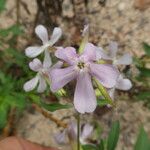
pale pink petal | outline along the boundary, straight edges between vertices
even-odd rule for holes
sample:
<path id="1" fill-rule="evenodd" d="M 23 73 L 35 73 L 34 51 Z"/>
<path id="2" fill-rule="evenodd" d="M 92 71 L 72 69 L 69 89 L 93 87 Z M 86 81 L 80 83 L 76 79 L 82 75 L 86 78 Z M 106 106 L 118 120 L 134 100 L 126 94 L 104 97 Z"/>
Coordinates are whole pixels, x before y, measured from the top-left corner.
<path id="1" fill-rule="evenodd" d="M 67 139 L 67 132 L 66 128 L 63 132 L 59 133 L 54 136 L 55 141 L 59 144 L 67 144 L 68 140 Z"/>
<path id="2" fill-rule="evenodd" d="M 49 51 L 47 50 L 45 50 L 44 58 L 43 65 L 44 68 L 49 68 L 52 64 L 52 62 Z"/>
<path id="3" fill-rule="evenodd" d="M 80 113 L 87 113 L 85 112 L 89 113 L 94 111 L 96 107 L 97 104 L 96 99 L 95 93 L 93 88 L 91 78 L 89 74 L 85 72 L 80 72 L 78 76 L 77 81 L 74 97 L 74 105 L 76 110 Z"/>
<path id="4" fill-rule="evenodd" d="M 117 60 L 116 60 L 115 64 L 118 65 L 130 65 L 132 62 L 132 56 L 129 54 L 124 54 L 122 57 Z"/>
<path id="5" fill-rule="evenodd" d="M 42 25 L 38 25 L 35 29 L 35 32 L 40 39 L 41 39 L 43 43 L 44 45 L 47 41 L 48 43 L 48 32 L 46 28 Z"/>
<path id="6" fill-rule="evenodd" d="M 118 89 L 123 90 L 129 90 L 132 86 L 132 84 L 130 80 L 128 79 L 122 79 L 124 78 L 120 75 L 118 79 L 115 87 Z"/>
<path id="7" fill-rule="evenodd" d="M 37 90 L 38 93 L 41 93 L 45 91 L 47 86 L 46 82 L 42 76 L 40 76 L 39 79 L 39 84 Z"/>
<path id="8" fill-rule="evenodd" d="M 71 47 L 61 48 L 63 47 L 58 47 L 56 53 L 55 51 L 55 56 L 60 59 L 61 59 L 70 64 L 73 64 L 75 61 L 77 57 L 76 51 L 75 48 Z"/>
<path id="9" fill-rule="evenodd" d="M 43 52 L 44 51 L 44 47 L 32 46 L 25 49 L 25 51 L 26 56 L 27 56 L 31 58 L 33 58 L 37 56 Z"/>
<path id="10" fill-rule="evenodd" d="M 57 27 L 55 27 L 51 36 L 50 41 L 48 41 L 48 44 L 51 46 L 56 43 L 61 36 L 62 35 L 62 31 L 61 28 Z"/>
<path id="11" fill-rule="evenodd" d="M 104 51 L 102 47 L 97 47 L 96 50 L 96 60 L 102 59 L 111 60 L 112 58 L 107 55 L 105 51 Z"/>
<path id="12" fill-rule="evenodd" d="M 90 67 L 92 75 L 96 77 L 103 86 L 107 88 L 113 88 L 111 87 L 115 86 L 117 79 L 119 75 L 119 73 L 117 69 L 115 69 L 117 68 L 111 65 L 101 64 L 97 64 L 91 63 Z"/>
<path id="13" fill-rule="evenodd" d="M 69 123 L 68 132 L 69 137 L 71 140 L 75 140 L 77 137 L 77 124 L 75 122 L 71 122 Z"/>
<path id="14" fill-rule="evenodd" d="M 111 41 L 109 45 L 109 55 L 111 58 L 115 58 L 116 56 L 116 54 L 118 50 L 118 43 L 113 41 Z"/>
<path id="15" fill-rule="evenodd" d="M 29 63 L 29 65 L 30 69 L 37 72 L 41 70 L 42 68 L 42 64 L 40 60 L 36 58 L 34 59 L 33 60 L 33 61 Z"/>
<path id="16" fill-rule="evenodd" d="M 83 130 L 81 136 L 82 140 L 84 140 L 90 137 L 93 131 L 93 126 L 92 126 L 89 124 L 85 124 L 83 128 Z"/>
<path id="17" fill-rule="evenodd" d="M 52 69 L 61 68 L 63 66 L 63 62 L 61 61 L 59 61 L 51 67 Z"/>
<path id="18" fill-rule="evenodd" d="M 54 69 L 50 71 L 51 85 L 51 89 L 54 93 L 55 92 L 60 89 L 64 86 L 69 82 L 75 78 L 77 74 L 78 73 L 74 70 L 74 66 L 70 66 L 72 67 L 68 67 L 63 69 Z"/>
<path id="19" fill-rule="evenodd" d="M 81 54 L 81 58 L 82 56 L 86 56 L 87 60 L 90 61 L 96 60 L 96 49 L 98 48 L 91 43 L 87 43 L 84 48 L 84 51 L 82 55 Z"/>
<path id="20" fill-rule="evenodd" d="M 32 90 L 37 86 L 39 78 L 38 76 L 35 77 L 25 83 L 23 88 L 24 88 L 25 91 L 28 92 Z"/>

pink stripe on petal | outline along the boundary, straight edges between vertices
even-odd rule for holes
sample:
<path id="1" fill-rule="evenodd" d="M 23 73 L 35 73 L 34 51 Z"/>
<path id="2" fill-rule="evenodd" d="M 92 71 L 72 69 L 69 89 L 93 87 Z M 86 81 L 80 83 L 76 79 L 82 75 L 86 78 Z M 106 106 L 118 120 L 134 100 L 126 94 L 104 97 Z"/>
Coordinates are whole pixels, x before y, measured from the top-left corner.
<path id="1" fill-rule="evenodd" d="M 111 65 L 101 64 L 97 64 L 91 63 L 90 67 L 91 71 L 91 74 L 96 77 L 103 86 L 107 88 L 113 88 L 111 87 L 115 86 L 117 79 L 119 75 L 119 72 L 116 67 L 115 67 Z"/>
<path id="2" fill-rule="evenodd" d="M 97 104 L 96 99 L 95 93 L 93 88 L 92 85 L 91 78 L 89 74 L 84 72 L 83 72 L 78 75 L 76 87 L 74 97 L 74 101 L 75 109 L 80 113 L 87 113 L 85 112 L 89 113 L 94 111 L 96 107 Z"/>
<path id="3" fill-rule="evenodd" d="M 55 92 L 60 89 L 64 86 L 69 82 L 75 78 L 77 74 L 78 73 L 74 70 L 74 66 L 70 66 L 72 67 L 68 67 L 63 69 L 54 69 L 50 71 L 51 85 L 51 89 L 54 93 Z"/>
<path id="4" fill-rule="evenodd" d="M 63 60 L 70 64 L 74 64 L 75 60 L 76 60 L 77 56 L 75 48 L 71 47 L 61 48 L 63 47 L 58 47 L 56 53 L 55 51 L 55 56 L 58 58 Z"/>

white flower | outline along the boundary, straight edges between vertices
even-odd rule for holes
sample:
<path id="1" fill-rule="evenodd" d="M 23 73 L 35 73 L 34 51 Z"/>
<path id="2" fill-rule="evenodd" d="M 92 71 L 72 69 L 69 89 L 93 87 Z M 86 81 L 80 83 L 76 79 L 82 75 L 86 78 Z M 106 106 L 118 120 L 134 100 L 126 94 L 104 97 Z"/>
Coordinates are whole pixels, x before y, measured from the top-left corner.
<path id="1" fill-rule="evenodd" d="M 124 77 L 121 75 L 119 75 L 118 80 L 117 78 L 116 84 L 112 89 L 108 90 L 108 92 L 111 98 L 114 99 L 115 90 L 117 89 L 120 90 L 126 91 L 132 88 L 132 84 L 130 80 L 126 78 L 122 78 Z"/>
<path id="2" fill-rule="evenodd" d="M 24 88 L 25 91 L 28 92 L 32 90 L 38 85 L 37 92 L 40 93 L 44 92 L 45 91 L 47 86 L 45 78 L 46 80 L 46 77 L 48 82 L 49 78 L 49 75 L 51 70 L 53 69 L 62 67 L 63 63 L 64 62 L 59 61 L 54 65 L 52 67 L 48 67 L 51 66 L 51 62 L 52 61 L 48 60 L 44 62 L 43 61 L 43 65 L 39 59 L 35 58 L 34 60 L 29 63 L 29 68 L 34 71 L 37 72 L 36 76 L 30 80 L 25 83 L 23 88 Z M 39 86 L 38 84 L 39 82 Z"/>
<path id="3" fill-rule="evenodd" d="M 55 139 L 58 144 L 67 144 L 68 142 L 67 135 L 69 138 L 69 140 L 74 141 L 76 141 L 77 137 L 77 124 L 76 124 L 73 122 L 71 122 L 68 127 L 68 128 L 63 131 L 63 132 L 56 135 L 55 134 Z M 92 126 L 89 124 L 85 124 L 82 129 L 80 137 L 80 140 L 81 144 L 86 144 L 88 143 L 87 140 L 91 135 L 93 131 L 93 126 Z"/>
<path id="4" fill-rule="evenodd" d="M 34 89 L 37 85 L 39 83 L 37 90 L 37 92 L 41 93 L 44 92 L 47 86 L 45 79 L 46 76 L 47 78 L 48 74 L 47 75 L 48 71 L 48 67 L 47 69 L 46 65 L 49 63 L 47 61 L 45 66 L 45 64 L 45 63 L 42 64 L 40 60 L 36 58 L 31 62 L 29 64 L 30 69 L 36 72 L 37 72 L 36 76 L 30 80 L 25 83 L 24 85 L 24 89 L 27 93 L 28 92 Z"/>
<path id="5" fill-rule="evenodd" d="M 51 63 L 46 64 L 46 62 L 51 62 L 50 53 L 49 55 L 48 47 L 53 46 L 58 40 L 62 34 L 62 30 L 60 28 L 56 27 L 55 27 L 51 36 L 50 41 L 48 37 L 48 32 L 46 28 L 42 25 L 38 25 L 35 29 L 35 32 L 37 35 L 42 41 L 43 45 L 41 46 L 31 46 L 27 48 L 26 48 L 25 52 L 26 56 L 31 57 L 29 58 L 33 58 L 37 56 L 43 52 L 45 53 L 45 55 L 44 59 L 45 65 L 51 65 Z"/>
<path id="6" fill-rule="evenodd" d="M 132 63 L 132 59 L 131 55 L 127 53 L 122 56 L 118 59 L 116 55 L 118 50 L 118 46 L 117 42 L 110 42 L 109 46 L 109 50 L 107 54 L 101 47 L 97 47 L 97 52 L 96 50 L 97 56 L 97 60 L 103 58 L 101 59 L 108 60 L 112 60 L 112 63 L 117 66 L 118 65 L 130 65 Z"/>

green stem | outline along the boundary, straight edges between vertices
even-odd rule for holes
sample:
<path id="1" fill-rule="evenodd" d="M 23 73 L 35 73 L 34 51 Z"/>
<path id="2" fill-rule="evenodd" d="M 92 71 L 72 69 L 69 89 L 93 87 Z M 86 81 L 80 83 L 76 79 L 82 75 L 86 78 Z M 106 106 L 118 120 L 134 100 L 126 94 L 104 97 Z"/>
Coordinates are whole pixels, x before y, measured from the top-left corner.
<path id="1" fill-rule="evenodd" d="M 80 150 L 80 114 L 78 112 L 77 117 L 77 150 Z"/>
<path id="2" fill-rule="evenodd" d="M 104 89 L 106 88 L 102 86 L 96 78 L 93 78 L 94 82 L 99 90 L 107 101 L 108 101 L 109 104 L 115 107 L 115 105 L 113 101 L 109 95 L 106 89 Z"/>

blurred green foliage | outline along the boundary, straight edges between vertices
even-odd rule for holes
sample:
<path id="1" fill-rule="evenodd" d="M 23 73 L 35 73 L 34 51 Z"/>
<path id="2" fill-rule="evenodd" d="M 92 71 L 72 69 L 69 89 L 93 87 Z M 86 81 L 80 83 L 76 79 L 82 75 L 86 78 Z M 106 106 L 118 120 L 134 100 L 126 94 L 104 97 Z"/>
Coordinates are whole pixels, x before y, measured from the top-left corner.
<path id="1" fill-rule="evenodd" d="M 143 47 L 145 54 L 139 58 L 134 58 L 135 61 L 134 61 L 137 68 L 139 72 L 138 76 L 136 78 L 137 82 L 140 83 L 140 86 L 138 86 L 137 93 L 135 95 L 137 100 L 144 101 L 145 101 L 146 104 L 149 108 L 150 106 L 150 89 L 149 91 L 150 87 L 150 45 L 148 45 L 148 44 L 144 42 L 143 45 Z"/>

